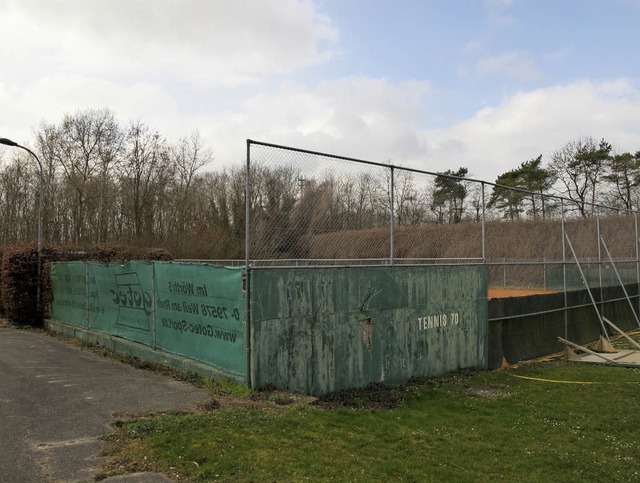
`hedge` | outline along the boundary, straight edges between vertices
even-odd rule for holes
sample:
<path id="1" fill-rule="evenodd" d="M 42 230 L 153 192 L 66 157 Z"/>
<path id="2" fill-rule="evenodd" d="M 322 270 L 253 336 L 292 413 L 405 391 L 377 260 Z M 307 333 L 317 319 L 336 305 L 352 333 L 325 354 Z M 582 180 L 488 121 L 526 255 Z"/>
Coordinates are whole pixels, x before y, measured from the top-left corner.
<path id="1" fill-rule="evenodd" d="M 37 288 L 38 251 L 36 242 L 21 242 L 6 247 L 0 254 L 1 258 L 0 271 L 0 314 L 14 323 L 24 325 L 41 326 L 49 311 L 52 299 L 50 272 L 51 262 L 76 260 L 109 263 L 123 263 L 134 260 L 169 261 L 174 259 L 166 249 L 152 248 L 131 250 L 115 244 L 99 244 L 86 249 L 63 248 L 51 246 L 42 246 L 41 257 L 41 305 L 38 307 Z"/>

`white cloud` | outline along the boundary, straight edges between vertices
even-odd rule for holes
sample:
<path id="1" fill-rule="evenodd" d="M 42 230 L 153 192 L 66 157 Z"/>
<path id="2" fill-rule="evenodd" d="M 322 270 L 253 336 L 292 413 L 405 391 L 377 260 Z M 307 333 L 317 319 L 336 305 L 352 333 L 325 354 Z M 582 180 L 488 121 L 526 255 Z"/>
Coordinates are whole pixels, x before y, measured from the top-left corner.
<path id="1" fill-rule="evenodd" d="M 477 66 L 477 71 L 480 76 L 500 75 L 504 75 L 518 80 L 527 81 L 538 80 L 541 76 L 541 72 L 532 60 L 525 54 L 521 52 L 507 52 L 497 56 L 486 57 L 479 60 Z"/>
<path id="2" fill-rule="evenodd" d="M 395 164 L 435 172 L 466 166 L 473 177 L 493 182 L 498 175 L 542 154 L 544 162 L 548 162 L 552 153 L 567 142 L 584 137 L 605 138 L 619 151 L 635 151 L 640 149 L 640 90 L 629 81 L 624 79 L 603 83 L 581 82 L 518 93 L 498 105 L 482 109 L 469 118 L 452 126 L 431 130 L 420 128 L 419 102 L 433 93 L 428 83 L 394 83 L 384 80 L 358 77 L 323 83 L 309 90 L 287 84 L 277 93 L 264 92 L 247 100 L 235 111 L 222 114 L 202 130 L 221 160 L 241 161 L 244 156 L 244 139 L 248 138 L 380 162 L 390 161 Z"/>
<path id="3" fill-rule="evenodd" d="M 395 83 L 384 79 L 354 77 L 322 82 L 309 88 L 299 84 L 284 83 L 275 90 L 267 89 L 231 104 L 223 110 L 189 112 L 159 87 L 142 83 L 123 86 L 77 77 L 70 83 L 69 79 L 49 78 L 29 88 L 22 97 L 16 98 L 0 83 L 0 103 L 8 108 L 0 111 L 0 134 L 24 143 L 33 137 L 27 125 L 16 135 L 14 118 L 28 118 L 30 112 L 42 113 L 33 127 L 43 120 L 57 123 L 63 112 L 75 112 L 76 106 L 109 107 L 123 122 L 138 118 L 174 141 L 197 128 L 217 159 L 212 168 L 243 162 L 245 155 L 245 142 L 247 138 L 380 162 L 390 161 L 398 165 L 438 172 L 465 166 L 475 178 L 492 181 L 500 174 L 542 154 L 544 162 L 548 162 L 552 153 L 567 142 L 588 136 L 608 139 L 617 151 L 635 151 L 640 149 L 640 89 L 629 80 L 621 79 L 600 83 L 586 81 L 517 93 L 499 104 L 478 111 L 471 117 L 452 126 L 429 130 L 420 127 L 421 106 L 434 92 L 428 83 L 415 81 Z M 92 90 L 104 103 L 95 104 L 92 97 L 80 93 Z M 39 112 L 38 105 L 49 106 Z"/>
<path id="4" fill-rule="evenodd" d="M 242 159 L 244 138 L 289 145 L 341 155 L 379 161 L 392 161 L 399 163 L 423 149 L 419 144 L 418 128 L 419 104 L 431 87 L 425 82 L 411 81 L 395 84 L 383 79 L 375 79 L 363 77 L 350 77 L 339 80 L 323 82 L 310 89 L 286 83 L 276 92 L 265 91 L 241 102 L 237 109 L 223 113 L 206 123 L 200 132 L 212 142 L 219 161 Z"/>
<path id="5" fill-rule="evenodd" d="M 550 51 L 543 55 L 543 60 L 551 62 L 563 61 L 573 54 L 575 51 L 575 45 L 568 45 L 558 49 L 554 51 Z"/>
<path id="6" fill-rule="evenodd" d="M 42 121 L 57 122 L 66 113 L 87 107 L 97 108 L 108 107 L 121 119 L 140 119 L 172 137 L 183 136 L 213 119 L 256 89 L 266 89 L 284 74 L 296 73 L 308 66 L 323 62 L 335 55 L 339 34 L 329 18 L 307 0 L 217 0 L 212 2 L 197 0 L 68 0 L 62 3 L 37 0 L 0 0 L 0 63 L 3 67 L 0 82 L 0 128 L 5 135 L 27 140 Z"/>
<path id="7" fill-rule="evenodd" d="M 477 39 L 472 39 L 464 44 L 462 50 L 463 53 L 467 55 L 473 54 L 479 51 L 483 47 L 484 41 L 485 40 Z"/>
<path id="8" fill-rule="evenodd" d="M 23 97 L 36 110 L 38 106 L 43 106 L 42 115 L 51 122 L 61 117 L 61 113 L 72 113 L 79 109 L 98 108 L 107 107 L 119 116 L 126 118 L 141 119 L 157 117 L 169 112 L 174 112 L 177 108 L 175 100 L 159 86 L 146 84 L 141 82 L 125 85 L 116 84 L 105 80 L 72 76 L 74 77 L 55 77 L 42 79 L 25 90 Z"/>
<path id="9" fill-rule="evenodd" d="M 499 8 L 505 8 L 509 7 L 513 5 L 513 0 L 483 0 L 483 3 L 486 8 L 494 9 Z"/>
<path id="10" fill-rule="evenodd" d="M 490 24 L 500 27 L 506 27 L 514 25 L 516 21 L 514 16 L 505 12 L 513 5 L 514 0 L 483 0 L 483 4 L 487 12 L 487 18 Z"/>
<path id="11" fill-rule="evenodd" d="M 339 33 L 328 18 L 306 0 L 220 0 L 212 1 L 132 0 L 47 2 L 38 0 L 0 0 L 0 134 L 20 142 L 29 142 L 41 121 L 57 123 L 65 113 L 87 107 L 96 108 L 109 107 L 121 121 L 139 119 L 174 141 L 198 129 L 220 165 L 244 160 L 246 137 L 353 157 L 439 171 L 466 166 L 474 176 L 491 181 L 499 174 L 543 153 L 545 158 L 564 143 L 584 136 L 605 137 L 620 151 L 640 149 L 640 93 L 636 84 L 624 79 L 603 83 L 586 81 L 517 93 L 451 126 L 429 131 L 422 126 L 422 116 L 438 117 L 440 113 L 425 112 L 424 106 L 435 93 L 428 81 L 395 81 L 358 75 L 319 81 L 282 80 L 281 74 L 301 72 L 307 66 L 324 62 L 339 49 Z M 475 71 L 482 76 L 505 75 L 526 81 L 540 78 L 538 67 L 524 52 L 510 52 L 480 60 Z M 503 13 L 512 3 L 500 0 L 489 7 Z M 466 45 L 468 55 L 477 54 L 484 44 Z M 546 58 L 552 61 L 564 52 Z"/>
<path id="12" fill-rule="evenodd" d="M 262 76 L 294 72 L 302 67 L 322 62 L 331 56 L 338 34 L 328 17 L 318 12 L 310 2 L 293 0 L 268 0 L 257 2 L 246 0 L 218 0 L 214 1 L 184 0 L 179 2 L 171 0 L 100 0 L 96 1 L 70 0 L 63 3 L 37 0 L 0 0 L 0 55 L 3 65 L 16 81 L 23 82 L 34 75 L 43 73 L 95 76 L 105 75 L 112 78 L 164 81 L 181 80 L 190 84 L 225 85 L 257 82 Z M 37 58 L 37 63 L 28 62 Z"/>
<path id="13" fill-rule="evenodd" d="M 171 127 L 171 123 L 164 122 L 166 117 L 170 118 L 176 115 L 178 108 L 176 101 L 158 86 L 136 83 L 129 85 L 119 85 L 108 81 L 78 76 L 70 77 L 55 76 L 41 79 L 21 91 L 9 90 L 0 83 L 0 105 L 4 106 L 0 111 L 0 133 L 13 138 L 19 142 L 25 142 L 33 137 L 33 131 L 38 129 L 42 122 L 55 124 L 61 120 L 64 114 L 73 113 L 82 109 L 107 107 L 124 122 L 138 119 L 151 124 L 157 123 L 162 127 Z M 181 129 L 180 135 L 188 134 Z"/>
<path id="14" fill-rule="evenodd" d="M 428 148 L 429 165 L 440 171 L 452 166 L 467 166 L 474 177 L 492 182 L 499 174 L 516 167 L 522 162 L 543 154 L 543 161 L 548 162 L 552 153 L 567 142 L 589 136 L 598 139 L 604 137 L 619 151 L 636 151 L 640 146 L 640 90 L 626 79 L 604 83 L 582 82 L 519 93 L 497 106 L 481 110 L 469 119 L 448 128 L 422 133 Z"/>

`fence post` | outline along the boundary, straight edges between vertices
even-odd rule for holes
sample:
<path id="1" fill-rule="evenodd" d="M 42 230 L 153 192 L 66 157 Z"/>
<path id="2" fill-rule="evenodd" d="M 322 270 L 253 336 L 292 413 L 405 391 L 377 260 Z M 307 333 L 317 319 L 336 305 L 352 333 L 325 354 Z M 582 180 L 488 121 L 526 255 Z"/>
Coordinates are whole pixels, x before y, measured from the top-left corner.
<path id="1" fill-rule="evenodd" d="M 568 340 L 568 300 L 567 289 L 566 256 L 565 227 L 564 208 L 564 200 L 565 199 L 561 198 L 561 226 L 562 248 L 562 256 L 563 278 L 564 309 L 564 313 L 565 331 L 564 336 L 565 340 Z"/>
<path id="2" fill-rule="evenodd" d="M 638 227 L 638 214 L 636 211 L 634 214 L 635 236 L 636 263 L 636 271 L 638 291 L 637 298 L 638 296 L 638 313 L 640 313 L 640 253 L 639 248 Z"/>
<path id="3" fill-rule="evenodd" d="M 390 180 L 390 264 L 393 265 L 394 263 L 394 255 L 395 251 L 394 244 L 394 231 L 395 225 L 394 220 L 395 216 L 394 203 L 395 194 L 394 193 L 394 166 L 390 166 L 390 173 L 391 171 Z"/>
<path id="4" fill-rule="evenodd" d="M 152 296 L 151 298 L 152 302 L 151 331 L 151 343 L 154 350 L 157 348 L 157 328 L 156 321 L 157 323 L 156 314 L 156 261 L 152 261 L 152 289 L 151 287 Z"/>
<path id="5" fill-rule="evenodd" d="M 506 257 L 503 257 L 503 288 L 506 288 L 506 277 L 507 279 L 506 272 Z"/>
<path id="6" fill-rule="evenodd" d="M 604 296 L 603 285 L 602 260 L 601 245 L 601 238 L 600 215 L 600 211 L 599 206 L 596 206 L 596 224 L 597 244 L 598 270 L 599 278 L 598 276 L 600 299 L 600 312 L 602 313 L 605 305 L 603 300 Z M 588 284 L 588 276 L 587 278 L 587 286 Z"/>
<path id="7" fill-rule="evenodd" d="M 247 151 L 245 183 L 245 269 L 248 269 L 250 257 L 250 194 L 251 196 L 250 184 L 251 180 L 250 175 L 250 145 L 251 141 L 247 139 Z"/>
<path id="8" fill-rule="evenodd" d="M 88 266 L 89 268 L 89 262 L 84 262 L 85 268 L 85 275 L 84 279 L 85 285 L 85 318 L 84 325 L 87 330 L 89 327 L 89 271 Z"/>
<path id="9" fill-rule="evenodd" d="M 485 184 L 482 180 L 481 185 L 482 212 L 481 226 L 482 230 L 482 256 L 483 264 L 486 264 L 486 233 L 485 220 L 486 216 L 485 207 Z"/>
<path id="10" fill-rule="evenodd" d="M 245 214 L 246 218 L 245 225 L 245 262 L 244 277 L 245 319 L 244 327 L 245 337 L 245 380 L 248 387 L 252 387 L 251 366 L 252 351 L 251 342 L 251 316 L 250 293 L 250 198 L 251 194 L 250 161 L 250 149 L 251 141 L 247 139 L 247 151 L 245 187 Z"/>

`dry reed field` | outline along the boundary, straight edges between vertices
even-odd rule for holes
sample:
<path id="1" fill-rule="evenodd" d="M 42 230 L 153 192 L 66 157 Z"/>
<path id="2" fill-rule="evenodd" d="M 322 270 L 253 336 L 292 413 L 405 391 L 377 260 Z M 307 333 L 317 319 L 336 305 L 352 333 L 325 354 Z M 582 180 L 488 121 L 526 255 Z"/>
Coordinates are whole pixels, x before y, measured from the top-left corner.
<path id="1" fill-rule="evenodd" d="M 490 220 L 485 223 L 485 259 L 487 263 L 489 284 L 492 288 L 523 289 L 531 292 L 495 292 L 495 296 L 508 296 L 542 293 L 537 288 L 544 288 L 547 269 L 562 267 L 563 251 L 562 221 L 558 219 L 548 220 Z M 482 223 L 466 221 L 455 224 L 427 224 L 396 227 L 394 239 L 395 257 L 400 264 L 402 259 L 414 263 L 481 263 L 483 253 L 483 236 Z M 629 262 L 635 267 L 636 252 L 635 221 L 632 216 L 611 216 L 582 219 L 564 219 L 564 230 L 576 252 L 576 256 L 585 266 L 598 260 L 607 260 L 606 250 L 598 241 L 599 234 L 619 268 L 630 268 Z M 384 259 L 389 257 L 390 244 L 388 227 L 317 234 L 310 234 L 305 237 L 307 257 L 313 259 Z M 565 258 L 571 264 L 575 264 L 574 257 L 565 243 Z"/>
<path id="2" fill-rule="evenodd" d="M 487 259 L 534 260 L 562 260 L 562 235 L 561 220 L 529 220 L 511 221 L 493 220 L 485 222 L 486 250 Z M 463 222 L 455 224 L 427 224 L 396 227 L 395 238 L 396 258 L 437 258 L 444 259 L 467 258 L 480 258 L 482 254 L 482 225 L 477 222 Z M 311 235 L 308 239 L 308 258 L 347 258 L 356 259 L 389 257 L 389 228 L 375 228 L 362 230 L 352 230 Z M 600 219 L 600 233 L 606 241 L 609 249 L 614 257 L 636 257 L 634 217 L 622 216 L 607 216 Z M 598 231 L 595 218 L 565 220 L 565 229 L 580 257 L 598 257 Z"/>

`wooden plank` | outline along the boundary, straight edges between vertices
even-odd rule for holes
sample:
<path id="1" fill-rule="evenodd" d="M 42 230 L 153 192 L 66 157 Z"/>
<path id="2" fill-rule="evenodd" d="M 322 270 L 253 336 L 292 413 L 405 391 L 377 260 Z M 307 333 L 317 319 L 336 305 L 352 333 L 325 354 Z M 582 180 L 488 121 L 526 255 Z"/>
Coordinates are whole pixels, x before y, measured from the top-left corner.
<path id="1" fill-rule="evenodd" d="M 618 354 L 613 357 L 614 360 L 619 361 L 619 360 L 627 357 L 636 353 L 638 352 L 636 351 L 629 350 L 627 351 L 622 351 L 618 352 Z"/>
<path id="2" fill-rule="evenodd" d="M 640 365 L 640 351 L 628 350 L 630 351 L 624 351 L 620 356 L 616 357 L 616 360 L 621 363 L 629 364 L 633 364 L 637 366 Z"/>
<path id="3" fill-rule="evenodd" d="M 608 319 L 605 317 L 603 317 L 603 320 L 612 327 L 621 335 L 625 338 L 631 343 L 638 349 L 640 349 L 640 344 L 638 343 L 634 340 L 627 334 L 619 328 Z"/>
<path id="4" fill-rule="evenodd" d="M 603 354 L 593 351 L 587 348 L 571 342 L 560 337 L 557 339 L 565 344 L 577 349 L 581 350 L 589 354 L 602 359 L 608 362 L 613 364 L 617 364 L 616 360 Z"/>

